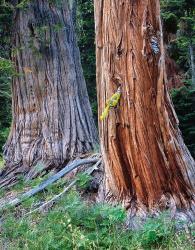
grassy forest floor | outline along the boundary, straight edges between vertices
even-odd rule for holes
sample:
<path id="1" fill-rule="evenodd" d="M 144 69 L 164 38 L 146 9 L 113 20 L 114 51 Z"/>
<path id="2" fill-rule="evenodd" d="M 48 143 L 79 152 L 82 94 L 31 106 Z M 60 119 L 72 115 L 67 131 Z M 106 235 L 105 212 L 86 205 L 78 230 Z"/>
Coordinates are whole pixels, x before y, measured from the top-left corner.
<path id="1" fill-rule="evenodd" d="M 117 249 L 125 250 L 142 249 L 183 249 L 187 250 L 194 249 L 193 237 L 195 237 L 193 230 L 193 224 L 190 228 L 180 231 L 176 231 L 174 223 L 166 213 L 155 219 L 149 218 L 140 230 L 134 231 L 128 230 L 125 225 L 126 217 L 125 211 L 119 206 L 114 207 L 104 204 L 89 203 L 86 197 L 90 179 L 88 176 L 78 175 L 76 185 L 56 203 L 38 212 L 32 212 L 37 206 L 50 199 L 67 185 L 67 180 L 62 179 L 55 184 L 49 187 L 43 192 L 25 201 L 16 208 L 7 208 L 1 212 L 0 231 L 0 249 L 7 249 L 11 250 L 24 249 L 40 250 L 45 249 L 62 249 L 66 250 L 79 249 L 83 250 L 94 249 L 108 249 L 112 250 Z M 19 193 L 37 185 L 44 179 L 40 177 L 26 184 L 22 180 L 11 190 L 11 194 Z M 1 190 L 1 197 L 6 196 Z"/>

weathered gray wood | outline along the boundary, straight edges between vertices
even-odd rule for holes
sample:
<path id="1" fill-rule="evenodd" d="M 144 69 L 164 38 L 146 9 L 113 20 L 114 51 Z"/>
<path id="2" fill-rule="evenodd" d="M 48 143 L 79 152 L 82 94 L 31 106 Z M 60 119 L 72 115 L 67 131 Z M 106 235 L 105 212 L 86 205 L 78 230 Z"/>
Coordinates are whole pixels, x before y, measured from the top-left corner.
<path id="1" fill-rule="evenodd" d="M 66 163 L 75 158 L 75 156 L 92 151 L 98 140 L 97 132 L 93 119 L 85 82 L 81 66 L 79 49 L 77 43 L 74 28 L 72 6 L 75 6 L 74 1 L 61 0 L 59 4 L 52 3 L 46 0 L 35 0 L 29 2 L 25 8 L 16 8 L 13 31 L 13 54 L 12 58 L 15 65 L 18 76 L 13 79 L 12 87 L 13 103 L 13 120 L 10 134 L 4 149 L 4 158 L 6 162 L 6 168 L 0 174 L 0 187 L 6 186 L 12 184 L 19 173 L 28 173 L 38 165 L 42 165 L 45 170 L 61 167 Z M 31 172 L 31 177 L 36 176 L 36 170 Z M 15 5 L 19 2 L 15 0 Z"/>
<path id="2" fill-rule="evenodd" d="M 66 193 L 76 184 L 77 180 L 73 180 L 68 186 L 63 189 L 63 191 L 56 195 L 51 199 L 47 201 L 37 208 L 31 211 L 26 214 L 25 215 L 25 216 L 31 214 L 35 212 L 40 211 L 60 198 Z M 100 160 L 93 166 L 89 169 L 85 171 L 86 174 L 91 175 L 94 171 L 95 170 L 96 170 L 101 163 L 102 161 L 102 159 L 98 159 Z"/>
<path id="3" fill-rule="evenodd" d="M 38 211 L 40 211 L 46 207 L 47 206 L 51 204 L 58 199 L 63 195 L 69 191 L 76 183 L 76 180 L 75 180 L 71 182 L 68 186 L 63 189 L 63 191 L 53 197 L 53 198 L 46 202 L 42 204 L 42 205 L 35 209 L 31 211 L 26 214 L 25 215 L 25 216 L 29 215 Z"/>
<path id="4" fill-rule="evenodd" d="M 93 158 L 89 159 L 84 159 L 76 160 L 72 163 L 63 168 L 62 170 L 50 177 L 39 185 L 32 189 L 24 193 L 18 198 L 16 198 L 10 201 L 2 206 L 0 206 L 0 209 L 3 209 L 9 206 L 10 207 L 11 205 L 11 207 L 15 206 L 19 204 L 23 201 L 33 196 L 47 187 L 58 180 L 72 171 L 82 165 L 99 162 L 97 161 L 100 159 L 96 158 Z"/>

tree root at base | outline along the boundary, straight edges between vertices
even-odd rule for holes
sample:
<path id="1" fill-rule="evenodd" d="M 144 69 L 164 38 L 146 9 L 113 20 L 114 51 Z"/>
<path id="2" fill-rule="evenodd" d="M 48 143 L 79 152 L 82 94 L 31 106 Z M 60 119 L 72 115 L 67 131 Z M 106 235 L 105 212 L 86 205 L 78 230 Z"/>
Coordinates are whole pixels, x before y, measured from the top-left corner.
<path id="1" fill-rule="evenodd" d="M 138 230 L 143 227 L 148 218 L 157 218 L 163 214 L 167 214 L 167 218 L 175 223 L 175 225 L 178 230 L 182 229 L 191 224 L 195 223 L 195 205 L 194 200 L 189 201 L 187 206 L 182 208 L 177 205 L 177 203 L 171 194 L 162 195 L 161 199 L 155 204 L 150 208 L 140 202 L 136 201 L 135 197 L 130 199 L 128 196 L 128 198 L 120 199 L 114 196 L 111 192 L 103 190 L 104 186 L 103 185 L 99 191 L 98 202 L 102 202 L 110 204 L 115 206 L 123 204 L 122 205 L 127 212 L 127 216 L 126 225 L 128 229 L 134 230 Z"/>

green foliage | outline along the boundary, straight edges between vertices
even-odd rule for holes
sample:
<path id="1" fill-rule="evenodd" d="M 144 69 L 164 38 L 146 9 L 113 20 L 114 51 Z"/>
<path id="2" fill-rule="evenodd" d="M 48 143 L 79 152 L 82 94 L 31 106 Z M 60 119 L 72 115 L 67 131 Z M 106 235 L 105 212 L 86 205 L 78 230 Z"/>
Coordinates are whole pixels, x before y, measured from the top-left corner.
<path id="1" fill-rule="evenodd" d="M 3 242 L 6 242 L 7 249 L 26 249 L 31 250 L 38 249 L 64 249 L 68 250 L 76 249 L 80 250 L 105 249 L 121 250 L 146 249 L 184 249 L 188 250 L 193 249 L 193 244 L 188 235 L 184 232 L 176 233 L 174 225 L 169 218 L 167 214 L 164 214 L 158 218 L 154 219 L 148 219 L 141 229 L 136 231 L 127 230 L 125 227 L 126 213 L 121 207 L 117 206 L 113 207 L 105 204 L 90 205 L 84 202 L 76 191 L 72 190 L 58 203 L 46 213 L 34 213 L 24 217 L 24 211 L 32 208 L 33 203 L 38 203 L 38 199 L 32 198 L 25 202 L 22 208 L 17 208 L 17 213 L 9 212 L 3 217 L 3 225 L 0 234 L 0 242 L 4 250 Z"/>
<path id="2" fill-rule="evenodd" d="M 194 13 L 195 5 L 195 0 L 161 0 L 161 7 L 163 22 L 164 29 L 165 33 L 169 33 L 176 34 L 176 38 L 170 41 L 166 41 L 168 44 L 168 51 L 170 55 L 178 64 L 181 68 L 186 74 L 186 80 L 191 78 L 191 63 L 190 57 L 189 46 L 195 47 L 195 11 Z"/>
<path id="3" fill-rule="evenodd" d="M 190 151 L 193 157 L 195 158 L 195 107 L 195 89 L 192 88 L 190 84 L 186 84 L 186 85 L 178 89 L 173 89 L 171 93 L 174 106 L 180 122 L 180 128 L 182 132 L 184 140 Z"/>
<path id="4" fill-rule="evenodd" d="M 81 54 L 81 58 L 82 66 L 87 86 L 90 101 L 92 108 L 93 113 L 96 120 L 97 122 L 97 108 L 96 85 L 96 80 L 95 57 L 95 36 L 94 11 L 93 0 L 78 0 L 77 3 L 77 24 L 76 28 L 77 28 L 78 43 Z"/>
<path id="5" fill-rule="evenodd" d="M 90 182 L 92 178 L 91 176 L 84 173 L 79 173 L 77 176 L 77 186 L 82 189 L 85 188 L 87 188 L 88 187 Z"/>
<path id="6" fill-rule="evenodd" d="M 190 46 L 194 51 L 195 45 L 195 1 L 193 0 L 161 0 L 162 14 L 165 34 L 169 33 L 175 34 L 174 39 L 166 41 L 168 44 L 168 52 L 171 58 L 173 58 L 180 67 L 183 72 L 183 77 L 185 82 L 189 82 L 193 85 L 190 79 L 192 79 L 192 63 L 190 53 Z M 180 123 L 180 128 L 183 134 L 184 140 L 194 158 L 195 156 L 195 137 L 194 133 L 195 127 L 195 109 L 194 111 L 195 103 L 195 96 L 194 91 L 188 83 L 185 86 L 177 90 L 172 90 L 172 97 L 176 112 L 178 116 Z"/>
<path id="7" fill-rule="evenodd" d="M 9 57 L 9 53 L 11 44 L 11 39 L 10 35 L 11 31 L 12 17 L 13 11 L 14 9 L 12 5 L 6 1 L 2 2 L 0 2 L 0 57 L 7 58 Z"/>
<path id="8" fill-rule="evenodd" d="M 170 238 L 174 237 L 175 229 L 174 222 L 170 222 L 169 214 L 163 214 L 161 215 L 155 219 L 149 218 L 146 222 L 143 227 L 136 235 L 134 239 L 135 241 L 135 238 L 137 242 L 141 242 L 140 248 L 141 246 L 145 249 L 150 249 L 151 246 L 156 246 L 156 248 L 165 247 L 169 244 Z"/>
<path id="9" fill-rule="evenodd" d="M 184 13 L 188 14 L 193 12 L 193 10 L 195 6 L 195 1 L 193 0 L 161 0 L 161 7 L 163 11 L 169 11 L 174 13 L 179 17 L 184 16 Z"/>
<path id="10" fill-rule="evenodd" d="M 0 87 L 1 87 L 0 91 L 0 95 L 1 99 L 3 97 L 10 99 L 11 97 L 10 93 L 10 89 L 9 84 L 10 86 L 11 77 L 14 73 L 14 69 L 12 64 L 11 61 L 0 57 Z"/>
<path id="11" fill-rule="evenodd" d="M 48 188 L 43 192 L 26 200 L 19 206 L 15 208 L 9 208 L 1 214 L 1 222 L 2 220 L 0 235 L 0 248 L 4 249 L 4 244 L 6 241 L 6 249 L 14 250 L 21 249 L 36 250 L 47 249 L 64 249 L 68 250 L 76 249 L 80 250 L 105 249 L 121 250 L 154 249 L 184 249 L 189 250 L 193 249 L 193 241 L 192 243 L 193 234 L 184 232 L 176 232 L 174 223 L 170 219 L 169 213 L 165 213 L 156 218 L 149 218 L 142 226 L 139 230 L 134 231 L 128 230 L 125 224 L 127 218 L 125 210 L 119 206 L 111 206 L 107 204 L 90 204 L 82 199 L 76 188 L 73 188 L 59 200 L 50 208 L 44 212 L 35 212 L 28 214 L 25 213 L 33 210 L 43 202 L 50 199 L 64 188 L 66 180 L 62 179 Z M 40 184 L 46 177 L 40 177 L 26 184 L 22 178 L 17 188 L 11 191 L 21 190 L 31 186 Z M 78 186 L 83 188 L 89 180 L 85 174 L 78 174 L 77 177 Z"/>
<path id="12" fill-rule="evenodd" d="M 11 78 L 14 73 L 14 69 L 12 64 L 10 60 L 9 61 L 9 56 L 11 48 L 11 36 L 10 38 L 11 30 L 12 18 L 13 10 L 13 6 L 5 1 L 0 3 L 0 156 L 2 153 L 2 147 L 4 144 L 8 135 L 11 121 L 11 92 L 10 90 Z"/>
<path id="13" fill-rule="evenodd" d="M 1 149 L 4 144 L 9 132 L 9 129 L 11 117 L 10 113 L 11 105 L 11 104 L 10 83 L 12 67 L 11 68 L 11 63 L 7 60 L 0 58 L 0 155 L 1 153 Z"/>
<path id="14" fill-rule="evenodd" d="M 0 171 L 2 169 L 4 165 L 4 161 L 0 155 Z"/>
<path id="15" fill-rule="evenodd" d="M 3 127 L 5 126 L 9 126 L 9 121 L 10 121 L 9 119 L 7 125 L 6 123 L 5 125 L 5 120 L 3 120 L 4 122 L 0 122 L 0 156 L 1 154 L 3 145 L 4 145 L 6 140 L 7 140 L 9 133 L 9 127 Z M 3 119 L 5 119 L 4 117 Z"/>
<path id="16" fill-rule="evenodd" d="M 7 138 L 9 132 L 9 128 L 11 121 L 11 94 L 10 87 L 11 77 L 14 73 L 13 65 L 12 65 L 11 61 L 0 57 L 0 155 L 2 151 L 2 146 L 3 146 Z"/>
<path id="17" fill-rule="evenodd" d="M 19 2 L 16 6 L 16 8 L 24 10 L 25 9 L 29 6 L 30 0 L 23 0 Z"/>
<path id="18" fill-rule="evenodd" d="M 169 13 L 162 13 L 162 16 L 164 20 L 164 29 L 169 33 L 176 34 L 178 27 L 177 28 L 178 22 L 178 17 L 173 13 L 167 12 Z"/>

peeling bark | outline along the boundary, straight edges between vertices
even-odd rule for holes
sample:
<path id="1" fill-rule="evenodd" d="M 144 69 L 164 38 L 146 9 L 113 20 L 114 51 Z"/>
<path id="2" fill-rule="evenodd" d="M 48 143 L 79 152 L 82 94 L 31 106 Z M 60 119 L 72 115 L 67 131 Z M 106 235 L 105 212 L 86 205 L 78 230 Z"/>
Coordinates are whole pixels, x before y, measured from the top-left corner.
<path id="1" fill-rule="evenodd" d="M 95 0 L 96 43 L 97 81 L 99 115 L 103 110 L 107 100 L 121 85 L 122 93 L 120 103 L 116 109 L 112 109 L 107 119 L 99 123 L 99 128 L 102 152 L 105 165 L 105 181 L 103 198 L 108 200 L 114 198 L 125 201 L 126 207 L 141 211 L 143 207 L 148 211 L 173 207 L 179 209 L 191 209 L 194 199 L 195 163 L 183 141 L 178 125 L 178 120 L 168 93 L 166 83 L 165 57 L 160 16 L 160 1 L 152 0 L 141 1 L 137 0 Z"/>
<path id="2" fill-rule="evenodd" d="M 6 167 L 0 174 L 0 186 L 4 186 L 15 181 L 17 174 L 31 171 L 33 176 L 38 170 L 35 168 L 40 168 L 47 169 L 60 167 L 72 159 L 81 154 L 91 151 L 94 147 L 98 140 L 90 106 L 85 82 L 80 61 L 80 56 L 74 32 L 74 26 L 72 17 L 73 13 L 68 1 L 62 0 L 60 5 L 56 5 L 44 0 L 31 1 L 24 9 L 20 8 L 16 10 L 14 21 L 13 43 L 14 45 L 12 58 L 19 76 L 13 79 L 12 87 L 13 103 L 13 120 L 10 134 L 4 149 L 4 158 L 6 162 Z"/>

